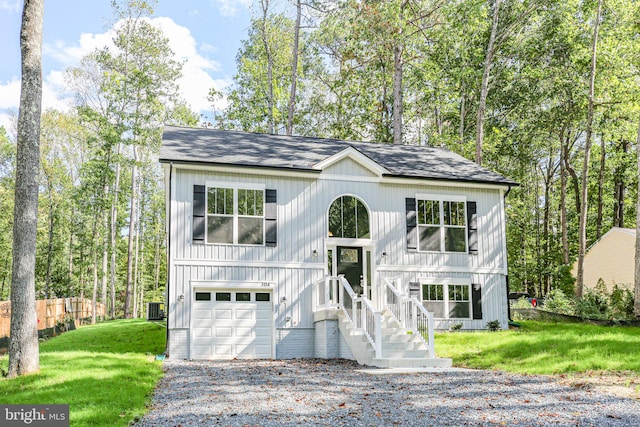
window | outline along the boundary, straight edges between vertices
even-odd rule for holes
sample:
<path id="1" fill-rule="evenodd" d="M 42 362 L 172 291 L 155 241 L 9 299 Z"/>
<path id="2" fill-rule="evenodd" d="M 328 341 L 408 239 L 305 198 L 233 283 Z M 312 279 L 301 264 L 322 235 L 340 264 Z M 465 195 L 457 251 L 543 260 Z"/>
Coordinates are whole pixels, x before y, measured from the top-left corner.
<path id="1" fill-rule="evenodd" d="M 231 301 L 231 293 L 229 292 L 216 292 L 216 301 Z"/>
<path id="2" fill-rule="evenodd" d="M 195 295 L 195 300 L 198 301 L 210 301 L 211 299 L 211 293 L 209 292 L 196 292 Z"/>
<path id="3" fill-rule="evenodd" d="M 263 293 L 259 292 L 255 294 L 256 300 L 257 301 L 270 301 L 270 293 Z"/>
<path id="4" fill-rule="evenodd" d="M 208 187 L 207 192 L 207 243 L 259 245 L 264 245 L 264 190 L 248 189 L 238 189 L 219 187 Z"/>
<path id="5" fill-rule="evenodd" d="M 420 251 L 457 252 L 467 252 L 467 243 L 466 239 L 467 233 L 465 202 L 456 200 L 447 200 L 425 197 L 417 199 L 417 207 L 418 247 Z"/>
<path id="6" fill-rule="evenodd" d="M 422 284 L 422 299 L 424 307 L 429 311 L 433 313 L 435 318 L 466 319 L 471 318 L 471 310 L 470 285 L 466 284 Z"/>
<path id="7" fill-rule="evenodd" d="M 331 205 L 329 209 L 329 237 L 344 238 L 370 238 L 369 219 L 369 214 L 367 209 L 363 202 L 357 198 L 352 196 L 340 196 Z"/>
<path id="8" fill-rule="evenodd" d="M 239 302 L 245 302 L 250 301 L 250 295 L 252 295 L 248 292 L 237 292 L 236 295 L 236 301 Z"/>

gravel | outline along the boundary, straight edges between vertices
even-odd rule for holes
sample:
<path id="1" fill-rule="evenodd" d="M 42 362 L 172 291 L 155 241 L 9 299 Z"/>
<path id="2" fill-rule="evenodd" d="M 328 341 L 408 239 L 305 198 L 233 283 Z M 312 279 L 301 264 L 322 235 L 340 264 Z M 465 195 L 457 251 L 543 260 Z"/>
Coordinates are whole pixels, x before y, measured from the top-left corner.
<path id="1" fill-rule="evenodd" d="M 374 375 L 386 370 L 366 369 L 351 360 L 300 359 L 267 361 L 164 361 L 165 375 L 156 390 L 150 412 L 135 426 L 282 426 L 295 425 L 328 426 L 465 426 L 640 426 L 640 402 L 603 394 L 593 391 L 562 386 L 549 377 L 518 375 L 501 372 L 457 369 L 437 369 L 402 374 Z"/>

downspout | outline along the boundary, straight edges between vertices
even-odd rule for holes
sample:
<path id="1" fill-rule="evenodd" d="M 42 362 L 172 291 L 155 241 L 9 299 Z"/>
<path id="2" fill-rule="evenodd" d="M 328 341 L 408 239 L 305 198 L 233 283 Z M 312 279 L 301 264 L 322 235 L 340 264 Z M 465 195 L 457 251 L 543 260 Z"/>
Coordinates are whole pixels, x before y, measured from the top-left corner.
<path id="1" fill-rule="evenodd" d="M 165 309 L 167 318 L 166 337 L 166 347 L 165 352 L 168 352 L 169 343 L 170 309 L 170 289 L 171 273 L 172 273 L 170 265 L 171 261 L 171 211 L 171 204 L 172 196 L 171 192 L 172 184 L 172 175 L 173 163 L 169 162 L 169 171 L 168 190 L 167 188 L 168 193 L 167 204 L 168 202 L 167 217 L 167 258 L 166 297 L 166 302 Z"/>
<path id="2" fill-rule="evenodd" d="M 508 189 L 504 195 L 503 198 L 505 209 L 505 261 L 506 263 L 505 268 L 507 272 L 505 276 L 506 290 L 507 305 L 508 317 L 508 322 L 513 322 L 511 313 L 509 297 L 510 289 L 509 285 L 508 266 L 508 253 L 506 245 L 506 199 L 510 192 L 512 188 L 511 186 L 508 186 Z"/>

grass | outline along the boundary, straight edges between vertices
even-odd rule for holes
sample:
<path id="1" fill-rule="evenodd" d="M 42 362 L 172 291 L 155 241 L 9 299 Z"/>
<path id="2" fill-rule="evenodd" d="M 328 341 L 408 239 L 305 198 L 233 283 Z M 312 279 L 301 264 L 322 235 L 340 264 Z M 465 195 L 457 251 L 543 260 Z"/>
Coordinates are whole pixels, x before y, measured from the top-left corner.
<path id="1" fill-rule="evenodd" d="M 513 330 L 493 332 L 462 332 L 436 334 L 435 343 L 438 356 L 452 358 L 455 366 L 484 369 L 495 369 L 518 373 L 548 375 L 600 371 L 611 372 L 630 371 L 640 374 L 640 328 L 626 327 L 609 327 L 584 324 L 552 323 L 532 321 L 523 321 L 518 331 Z"/>
<path id="2" fill-rule="evenodd" d="M 162 374 L 161 363 L 153 361 L 155 354 L 164 352 L 166 329 L 160 325 L 142 320 L 118 320 L 80 328 L 49 340 L 40 344 L 40 373 L 11 379 L 0 379 L 0 401 L 4 404 L 70 404 L 70 426 L 125 426 L 145 413 L 153 391 Z M 5 355 L 0 360 L 0 367 L 6 371 L 9 357 Z"/>

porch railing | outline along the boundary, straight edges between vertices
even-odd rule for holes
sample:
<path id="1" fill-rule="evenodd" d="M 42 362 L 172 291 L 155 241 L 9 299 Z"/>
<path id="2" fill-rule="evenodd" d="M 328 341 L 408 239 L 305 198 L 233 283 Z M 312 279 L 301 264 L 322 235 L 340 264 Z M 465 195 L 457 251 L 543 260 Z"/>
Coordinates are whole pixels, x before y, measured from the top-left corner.
<path id="1" fill-rule="evenodd" d="M 376 358 L 380 358 L 382 353 L 381 342 L 381 315 L 375 308 L 369 299 L 356 294 L 349 283 L 342 275 L 337 276 L 326 276 L 314 283 L 313 302 L 313 311 L 336 309 L 343 312 L 350 323 L 353 331 L 357 333 L 362 333 L 370 343 L 375 351 Z"/>
<path id="2" fill-rule="evenodd" d="M 388 310 L 399 325 L 401 329 L 416 335 L 422 340 L 428 349 L 429 357 L 435 357 L 434 344 L 434 323 L 433 316 L 421 303 L 416 297 L 405 296 L 397 289 L 402 288 L 400 278 L 383 278 L 383 290 L 382 294 L 383 298 L 382 306 Z"/>

